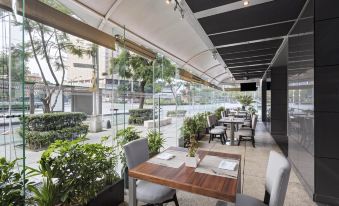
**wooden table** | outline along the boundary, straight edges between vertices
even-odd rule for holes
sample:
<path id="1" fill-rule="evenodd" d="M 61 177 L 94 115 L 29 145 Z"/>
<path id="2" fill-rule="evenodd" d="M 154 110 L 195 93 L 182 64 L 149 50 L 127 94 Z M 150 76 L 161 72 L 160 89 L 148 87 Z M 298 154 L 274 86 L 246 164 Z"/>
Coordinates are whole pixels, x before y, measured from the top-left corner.
<path id="1" fill-rule="evenodd" d="M 234 146 L 235 144 L 235 140 L 234 136 L 235 130 L 235 125 L 238 124 L 236 125 L 240 124 L 244 124 L 245 119 L 243 118 L 236 118 L 230 117 L 226 117 L 219 120 L 219 122 L 223 123 L 227 123 L 231 125 L 230 128 L 231 126 L 230 135 L 230 144 L 228 145 Z"/>
<path id="2" fill-rule="evenodd" d="M 132 169 L 129 170 L 129 206 L 136 206 L 136 179 L 143 180 L 162 185 L 175 189 L 181 190 L 214 198 L 230 202 L 235 202 L 236 198 L 236 193 L 241 191 L 241 155 L 224 153 L 209 151 L 199 150 L 198 154 L 201 160 L 206 155 L 211 155 L 229 158 L 238 159 L 239 161 L 238 178 L 236 179 L 194 172 L 195 168 L 187 167 L 183 164 L 180 168 L 172 168 L 160 165 L 145 162 Z M 188 151 L 184 148 L 170 147 L 169 150 Z"/>

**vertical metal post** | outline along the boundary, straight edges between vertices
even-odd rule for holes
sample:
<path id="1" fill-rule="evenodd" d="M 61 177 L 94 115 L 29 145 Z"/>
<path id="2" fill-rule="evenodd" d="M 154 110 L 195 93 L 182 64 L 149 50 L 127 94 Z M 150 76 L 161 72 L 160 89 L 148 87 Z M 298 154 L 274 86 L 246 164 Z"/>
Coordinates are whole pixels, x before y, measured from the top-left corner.
<path id="1" fill-rule="evenodd" d="M 136 193 L 136 179 L 131 177 L 129 177 L 129 206 L 137 206 Z"/>

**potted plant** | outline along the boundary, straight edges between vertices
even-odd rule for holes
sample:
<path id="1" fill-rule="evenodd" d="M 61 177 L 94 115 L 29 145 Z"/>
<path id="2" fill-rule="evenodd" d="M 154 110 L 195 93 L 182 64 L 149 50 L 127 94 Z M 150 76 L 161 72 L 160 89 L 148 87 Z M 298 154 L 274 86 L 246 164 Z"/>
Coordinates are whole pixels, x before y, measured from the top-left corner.
<path id="1" fill-rule="evenodd" d="M 220 107 L 216 109 L 214 113 L 217 118 L 217 119 L 221 119 L 221 112 L 225 111 L 225 108 L 224 107 Z"/>
<path id="2" fill-rule="evenodd" d="M 25 205 L 25 198 L 22 192 L 24 187 L 25 187 L 31 184 L 27 180 L 23 181 L 23 174 L 24 170 L 23 169 L 20 173 L 16 169 L 17 159 L 12 161 L 7 161 L 5 158 L 1 157 L 0 160 L 0 205 Z"/>
<path id="3" fill-rule="evenodd" d="M 249 106 L 253 103 L 254 103 L 252 96 L 246 95 L 240 95 L 242 96 L 237 96 L 236 98 L 238 102 L 242 105 L 242 110 L 245 110 L 247 106 Z"/>
<path id="4" fill-rule="evenodd" d="M 152 157 L 156 155 L 157 154 L 159 154 L 160 150 L 160 149 L 164 147 L 165 140 L 162 135 L 162 133 L 160 133 L 155 130 L 149 130 L 147 134 L 148 141 L 149 153 L 150 157 Z"/>
<path id="5" fill-rule="evenodd" d="M 123 181 L 116 172 L 117 158 L 114 152 L 115 148 L 109 147 L 102 144 L 90 144 L 84 143 L 84 137 L 71 141 L 64 141 L 58 140 L 50 146 L 42 155 L 39 169 L 30 168 L 30 175 L 39 175 L 43 177 L 42 187 L 34 187 L 32 186 L 28 188 L 33 194 L 33 200 L 36 205 L 86 205 L 90 206 L 103 205 L 118 205 L 123 202 L 124 192 Z"/>
<path id="6" fill-rule="evenodd" d="M 199 160 L 198 156 L 196 155 L 198 147 L 198 143 L 195 138 L 194 135 L 191 135 L 190 142 L 188 149 L 188 153 L 185 159 L 185 165 L 188 167 L 197 167 Z"/>
<path id="7" fill-rule="evenodd" d="M 196 122 L 196 129 L 197 131 L 196 130 L 197 137 L 196 135 L 197 140 L 201 140 L 203 136 L 206 132 L 207 121 L 207 117 L 205 113 L 199 113 L 195 115 L 194 118 Z"/>
<path id="8" fill-rule="evenodd" d="M 119 154 L 119 158 L 123 166 L 122 168 L 121 175 L 122 176 L 124 177 L 124 182 L 125 188 L 128 188 L 128 168 L 127 166 L 125 154 L 123 146 L 128 143 L 132 141 L 140 138 L 140 132 L 136 131 L 137 130 L 133 127 L 130 126 L 126 128 L 119 130 L 117 133 L 116 139 L 117 145 L 119 148 L 120 153 Z"/>
<path id="9" fill-rule="evenodd" d="M 248 113 L 252 115 L 255 114 L 256 114 L 257 110 L 252 106 L 251 105 L 248 109 Z"/>

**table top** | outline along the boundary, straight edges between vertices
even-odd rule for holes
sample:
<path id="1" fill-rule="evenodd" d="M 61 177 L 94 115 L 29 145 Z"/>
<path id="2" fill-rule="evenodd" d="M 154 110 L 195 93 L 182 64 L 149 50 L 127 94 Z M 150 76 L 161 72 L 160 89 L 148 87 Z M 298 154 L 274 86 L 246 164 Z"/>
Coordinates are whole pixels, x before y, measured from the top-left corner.
<path id="1" fill-rule="evenodd" d="M 244 123 L 245 119 L 243 118 L 234 118 L 227 117 L 220 119 L 219 122 L 228 123 Z"/>
<path id="2" fill-rule="evenodd" d="M 184 163 L 180 168 L 172 168 L 160 165 L 145 162 L 130 170 L 129 171 L 129 176 L 139 179 L 167 186 L 171 188 L 177 189 L 185 191 L 219 199 L 230 202 L 235 202 L 237 190 L 238 185 L 240 188 L 241 173 L 241 169 L 239 164 L 238 175 L 238 179 L 231 178 L 194 172 L 195 168 L 190 167 L 186 167 Z M 224 153 L 210 151 L 198 150 L 198 154 L 200 159 L 207 155 L 212 155 L 221 157 L 237 159 L 241 163 L 241 155 Z M 170 147 L 169 150 L 188 151 L 184 148 Z"/>

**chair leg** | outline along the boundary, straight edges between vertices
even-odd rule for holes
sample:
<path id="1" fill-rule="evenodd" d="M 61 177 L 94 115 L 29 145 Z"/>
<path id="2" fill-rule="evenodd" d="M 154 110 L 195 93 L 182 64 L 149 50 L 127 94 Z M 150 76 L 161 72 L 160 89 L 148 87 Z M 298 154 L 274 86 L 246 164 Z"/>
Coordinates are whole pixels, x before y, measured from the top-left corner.
<path id="1" fill-rule="evenodd" d="M 210 134 L 209 143 L 210 143 L 212 138 L 212 134 Z"/>
<path id="2" fill-rule="evenodd" d="M 255 149 L 255 140 L 253 135 L 252 138 L 252 145 Z"/>
<path id="3" fill-rule="evenodd" d="M 173 198 L 173 200 L 175 204 L 175 206 L 179 206 L 178 200 L 176 194 L 175 194 Z"/>
<path id="4" fill-rule="evenodd" d="M 240 145 L 241 140 L 242 142 L 242 137 L 243 136 L 239 135 L 238 144 L 239 147 Z"/>

